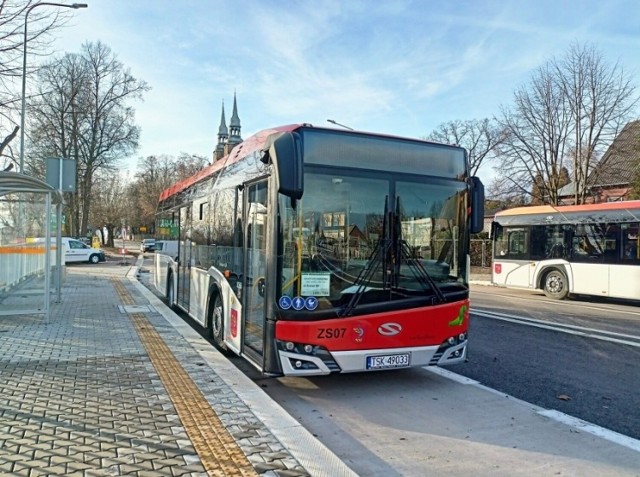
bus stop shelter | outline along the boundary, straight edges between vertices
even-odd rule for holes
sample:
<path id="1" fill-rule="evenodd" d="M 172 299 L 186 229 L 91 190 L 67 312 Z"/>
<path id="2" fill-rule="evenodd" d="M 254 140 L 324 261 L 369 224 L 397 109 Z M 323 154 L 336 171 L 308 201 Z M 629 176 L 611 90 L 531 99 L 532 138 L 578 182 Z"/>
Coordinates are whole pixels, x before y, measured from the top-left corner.
<path id="1" fill-rule="evenodd" d="M 43 314 L 49 322 L 52 289 L 57 289 L 59 301 L 61 287 L 63 259 L 60 241 L 62 194 L 55 188 L 37 178 L 14 172 L 0 172 L 0 316 L 33 314 Z"/>

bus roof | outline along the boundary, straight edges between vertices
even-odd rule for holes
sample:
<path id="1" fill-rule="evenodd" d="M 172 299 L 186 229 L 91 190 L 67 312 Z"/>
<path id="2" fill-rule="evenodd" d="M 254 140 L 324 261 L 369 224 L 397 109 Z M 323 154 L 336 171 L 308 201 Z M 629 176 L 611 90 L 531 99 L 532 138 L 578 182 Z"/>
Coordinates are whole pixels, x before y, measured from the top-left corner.
<path id="1" fill-rule="evenodd" d="M 614 222 L 640 221 L 640 199 L 630 201 L 624 201 L 589 204 L 561 206 L 554 206 L 548 205 L 521 207 L 500 211 L 496 213 L 494 220 L 503 225 L 529 225 L 559 223 Z"/>
<path id="2" fill-rule="evenodd" d="M 311 127 L 317 130 L 336 131 L 345 133 L 345 131 L 329 128 L 315 127 L 309 124 L 292 124 L 281 126 L 262 130 L 251 136 L 235 147 L 233 149 L 230 154 L 205 167 L 193 175 L 174 184 L 163 191 L 160 195 L 160 202 L 173 196 L 209 177 L 224 167 L 229 165 L 254 152 L 261 150 L 267 146 L 270 137 L 275 134 L 294 131 L 303 127 Z M 438 143 L 421 139 L 403 137 L 360 131 L 346 131 L 346 132 L 373 137 L 395 139 L 412 142 L 428 143 L 449 148 L 461 149 L 460 146 Z"/>
<path id="3" fill-rule="evenodd" d="M 159 201 L 162 201 L 180 192 L 210 176 L 222 168 L 226 165 L 230 165 L 246 155 L 261 149 L 265 146 L 269 137 L 273 134 L 284 132 L 293 131 L 302 126 L 298 124 L 294 124 L 262 130 L 245 140 L 233 149 L 230 154 L 205 167 L 193 175 L 174 184 L 163 191 L 160 195 Z"/>
<path id="4" fill-rule="evenodd" d="M 575 212 L 591 212 L 610 211 L 628 209 L 640 209 L 640 200 L 633 200 L 631 201 L 623 201 L 588 204 L 577 205 L 557 206 L 546 205 L 517 207 L 500 211 L 496 213 L 496 217 L 501 216 L 544 214 L 566 213 Z"/>

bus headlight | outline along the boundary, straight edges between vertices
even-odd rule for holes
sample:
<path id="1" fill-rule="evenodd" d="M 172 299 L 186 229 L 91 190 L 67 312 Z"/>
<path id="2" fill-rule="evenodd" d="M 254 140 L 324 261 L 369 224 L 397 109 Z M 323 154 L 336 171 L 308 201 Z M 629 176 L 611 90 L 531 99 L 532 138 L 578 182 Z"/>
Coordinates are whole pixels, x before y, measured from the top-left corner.
<path id="1" fill-rule="evenodd" d="M 286 350 L 290 351 L 294 350 L 295 346 L 296 345 L 292 342 L 286 342 L 285 345 Z"/>
<path id="2" fill-rule="evenodd" d="M 449 345 L 453 346 L 454 345 L 456 344 L 456 339 L 453 337 L 449 337 L 447 341 Z"/>

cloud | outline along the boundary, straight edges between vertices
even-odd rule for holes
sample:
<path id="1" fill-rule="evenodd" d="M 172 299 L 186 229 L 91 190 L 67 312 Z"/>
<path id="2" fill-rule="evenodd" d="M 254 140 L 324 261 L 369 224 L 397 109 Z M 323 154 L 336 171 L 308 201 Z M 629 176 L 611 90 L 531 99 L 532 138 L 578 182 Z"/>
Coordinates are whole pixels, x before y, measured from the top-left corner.
<path id="1" fill-rule="evenodd" d="M 572 41 L 591 41 L 601 48 L 608 61 L 621 60 L 625 69 L 638 71 L 640 39 L 636 21 L 640 7 L 632 0 L 602 2 L 594 0 L 543 0 L 533 3 L 510 0 L 499 2 L 463 0 L 397 1 L 318 0 L 314 2 L 292 2 L 288 0 L 219 2 L 188 0 L 92 0 L 88 9 L 77 11 L 59 44 L 62 50 L 77 50 L 84 40 L 100 40 L 109 45 L 134 75 L 153 86 L 144 103 L 136 105 L 137 117 L 143 131 L 140 154 L 177 154 L 182 151 L 208 155 L 215 145 L 222 99 L 229 117 L 233 92 L 237 91 L 243 136 L 278 124 L 307 121 L 325 125 L 328 118 L 356 128 L 416 137 L 423 136 L 440 123 L 450 120 L 497 115 L 499 105 L 508 103 L 515 88 L 526 81 L 533 70 L 554 55 L 562 55 Z"/>

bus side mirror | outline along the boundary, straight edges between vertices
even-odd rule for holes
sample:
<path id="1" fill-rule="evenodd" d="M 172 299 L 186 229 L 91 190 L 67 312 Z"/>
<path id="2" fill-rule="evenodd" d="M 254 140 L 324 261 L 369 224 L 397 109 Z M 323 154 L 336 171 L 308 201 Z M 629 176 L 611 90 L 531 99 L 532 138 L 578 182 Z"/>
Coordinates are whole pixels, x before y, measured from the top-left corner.
<path id="1" fill-rule="evenodd" d="M 482 232 L 484 228 L 484 201 L 485 203 L 484 186 L 478 177 L 474 176 L 470 178 L 471 184 L 471 209 L 470 232 L 474 234 Z"/>
<path id="2" fill-rule="evenodd" d="M 302 199 L 303 191 L 303 172 L 302 153 L 299 142 L 294 134 L 290 132 L 286 132 L 276 137 L 268 147 L 266 159 L 270 161 L 274 167 L 279 181 L 279 187 L 278 191 L 294 200 Z"/>

